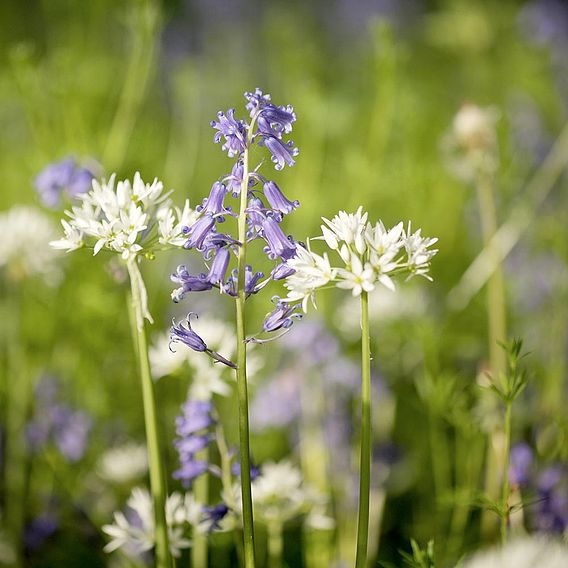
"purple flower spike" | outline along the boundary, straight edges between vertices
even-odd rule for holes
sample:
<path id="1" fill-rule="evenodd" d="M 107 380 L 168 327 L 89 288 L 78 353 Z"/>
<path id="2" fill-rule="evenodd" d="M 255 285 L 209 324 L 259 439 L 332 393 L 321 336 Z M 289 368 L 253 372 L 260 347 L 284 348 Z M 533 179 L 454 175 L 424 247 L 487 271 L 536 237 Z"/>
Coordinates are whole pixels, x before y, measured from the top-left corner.
<path id="1" fill-rule="evenodd" d="M 211 232 L 214 229 L 216 220 L 211 213 L 205 213 L 190 227 L 184 230 L 184 234 L 188 235 L 188 239 L 184 245 L 184 248 L 188 249 L 195 248 L 198 250 L 202 250 L 205 239 Z"/>
<path id="2" fill-rule="evenodd" d="M 189 488 L 193 480 L 208 471 L 209 466 L 208 462 L 200 460 L 189 460 L 184 463 L 181 466 L 178 470 L 174 471 L 172 475 L 174 479 L 180 480 L 185 487 Z"/>
<path id="3" fill-rule="evenodd" d="M 230 250 L 226 247 L 218 248 L 206 279 L 212 284 L 221 284 L 224 282 L 230 259 Z"/>
<path id="4" fill-rule="evenodd" d="M 275 170 L 282 170 L 286 164 L 291 167 L 295 165 L 295 161 L 293 158 L 299 154 L 298 148 L 294 146 L 293 142 L 289 141 L 285 143 L 281 140 L 273 136 L 264 136 L 262 142 L 262 144 L 266 146 L 272 155 L 271 160 L 275 165 Z"/>
<path id="5" fill-rule="evenodd" d="M 273 332 L 282 329 L 288 329 L 293 323 L 293 319 L 301 319 L 302 315 L 297 313 L 296 310 L 301 307 L 301 304 L 291 305 L 285 302 L 282 302 L 279 297 L 274 297 L 273 300 L 276 305 L 275 309 L 270 313 L 266 317 L 263 324 L 263 330 L 266 332 Z"/>
<path id="6" fill-rule="evenodd" d="M 202 352 L 208 351 L 207 346 L 201 337 L 194 332 L 191 328 L 190 319 L 193 314 L 191 311 L 186 318 L 187 328 L 181 323 L 176 325 L 174 319 L 170 332 L 170 349 L 172 343 L 181 342 L 195 351 Z"/>
<path id="7" fill-rule="evenodd" d="M 264 277 L 264 272 L 253 272 L 252 267 L 248 264 L 245 268 L 245 294 L 247 298 L 252 294 L 256 294 L 260 288 L 257 288 L 258 281 Z M 238 269 L 234 269 L 231 274 L 223 291 L 236 298 L 238 286 Z"/>
<path id="8" fill-rule="evenodd" d="M 219 182 L 215 182 L 210 191 L 209 197 L 204 199 L 202 205 L 197 207 L 197 211 L 201 211 L 205 214 L 217 215 L 228 212 L 228 210 L 224 208 L 224 199 L 228 191 L 225 185 Z"/>
<path id="9" fill-rule="evenodd" d="M 508 472 L 509 481 L 512 485 L 523 486 L 528 484 L 530 476 L 530 471 L 533 461 L 533 452 L 529 445 L 525 443 L 519 443 L 512 448 L 510 454 L 510 464 Z"/>
<path id="10" fill-rule="evenodd" d="M 264 194 L 271 208 L 284 214 L 287 214 L 291 212 L 299 206 L 299 201 L 296 200 L 293 202 L 287 199 L 281 191 L 277 184 L 272 181 L 269 181 L 264 184 L 263 188 Z"/>
<path id="11" fill-rule="evenodd" d="M 265 248 L 265 251 L 271 259 L 275 259 L 279 257 L 285 260 L 292 258 L 295 254 L 296 250 L 296 246 L 283 232 L 275 219 L 271 216 L 266 216 L 262 222 L 262 235 L 268 244 Z"/>
<path id="12" fill-rule="evenodd" d="M 180 285 L 180 287 L 174 290 L 171 295 L 173 301 L 177 303 L 183 299 L 187 293 L 191 292 L 211 290 L 213 286 L 204 273 L 194 276 L 189 273 L 185 265 L 180 265 L 174 274 L 170 277 L 172 281 Z"/>
<path id="13" fill-rule="evenodd" d="M 224 136 L 225 141 L 222 147 L 222 151 L 227 151 L 229 157 L 233 157 L 243 152 L 246 147 L 246 126 L 244 121 L 234 119 L 234 109 L 229 109 L 226 114 L 220 112 L 217 114 L 218 120 L 210 123 L 212 127 L 218 131 L 215 135 L 214 139 L 215 143 L 219 143 Z"/>

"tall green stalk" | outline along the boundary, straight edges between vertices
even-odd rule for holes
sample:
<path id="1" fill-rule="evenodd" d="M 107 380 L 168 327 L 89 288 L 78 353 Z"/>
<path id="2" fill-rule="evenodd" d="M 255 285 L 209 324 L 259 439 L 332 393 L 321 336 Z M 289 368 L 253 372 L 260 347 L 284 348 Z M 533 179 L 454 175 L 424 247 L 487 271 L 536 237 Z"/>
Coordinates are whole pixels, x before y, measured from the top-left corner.
<path id="1" fill-rule="evenodd" d="M 198 533 L 200 532 L 195 530 L 192 539 L 191 556 L 192 568 L 207 568 L 208 562 L 208 546 L 207 535 Z M 197 502 L 207 506 L 209 499 L 209 475 L 201 475 L 201 476 L 194 480 L 193 485 L 193 493 Z M 209 449 L 206 448 L 196 454 L 196 458 L 209 463 Z"/>
<path id="2" fill-rule="evenodd" d="M 504 546 L 507 540 L 508 527 L 509 523 L 509 505 L 510 487 L 508 475 L 510 455 L 511 433 L 511 419 L 512 401 L 510 400 L 505 402 L 505 422 L 504 426 L 505 430 L 504 451 L 503 462 L 502 485 L 502 492 L 501 505 L 502 509 L 501 514 L 501 541 Z"/>
<path id="3" fill-rule="evenodd" d="M 128 263 L 128 267 L 131 284 L 131 298 L 132 310 L 134 317 L 130 317 L 134 347 L 137 352 L 143 400 L 144 415 L 147 445 L 151 492 L 153 502 L 155 522 L 155 542 L 156 568 L 169 568 L 173 566 L 169 548 L 165 509 L 166 499 L 166 485 L 161 458 L 154 386 L 151 376 L 147 341 L 142 304 L 142 291 L 139 284 L 140 278 L 134 259 Z"/>
<path id="4" fill-rule="evenodd" d="M 245 305 L 246 296 L 245 287 L 246 252 L 246 215 L 249 173 L 249 153 L 248 144 L 243 153 L 243 179 L 240 198 L 240 210 L 238 220 L 238 239 L 240 244 L 238 251 L 238 286 L 236 303 L 237 359 L 237 367 L 236 371 L 239 413 L 239 439 L 242 500 L 244 558 L 245 568 L 254 568 L 255 563 L 253 511 L 252 501 L 250 467 L 249 426 L 248 394 L 246 362 L 247 350 L 246 352 Z M 248 135 L 249 143 L 254 123 L 254 119 L 249 128 Z"/>
<path id="5" fill-rule="evenodd" d="M 368 294 L 365 290 L 361 292 L 361 321 L 362 335 L 361 360 L 362 368 L 361 403 L 362 418 L 361 425 L 360 483 L 356 557 L 356 568 L 365 568 L 366 564 L 367 554 L 369 523 L 370 480 L 371 470 L 371 432 L 370 367 L 370 338 L 369 327 Z"/>

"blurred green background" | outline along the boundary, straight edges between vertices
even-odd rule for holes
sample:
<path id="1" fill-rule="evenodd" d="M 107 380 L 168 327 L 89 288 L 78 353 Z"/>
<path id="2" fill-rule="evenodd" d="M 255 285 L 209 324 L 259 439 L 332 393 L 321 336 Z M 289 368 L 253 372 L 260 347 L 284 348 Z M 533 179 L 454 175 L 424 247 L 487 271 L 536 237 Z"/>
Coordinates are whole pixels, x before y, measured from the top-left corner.
<path id="1" fill-rule="evenodd" d="M 33 187 L 34 176 L 47 164 L 67 156 L 98 163 L 100 173 L 117 172 L 120 179 L 140 171 L 145 180 L 156 176 L 174 190 L 178 205 L 188 196 L 194 208 L 232 164 L 214 143 L 209 123 L 220 109 L 235 107 L 243 115 L 243 92 L 260 86 L 278 104 L 292 104 L 298 116 L 293 138 L 300 151 L 296 166 L 273 176 L 288 196 L 302 205 L 287 221 L 286 230 L 300 240 L 319 232 L 320 217 L 365 205 L 371 220 L 380 218 L 389 225 L 405 220 L 440 240 L 432 268 L 433 284 L 421 282 L 418 314 L 376 320 L 374 334 L 375 371 L 387 382 L 397 402 L 391 437 L 407 458 L 386 502 L 379 558 L 397 563 L 397 548 L 408 549 L 409 537 L 444 543 L 451 531 L 448 515 L 463 479 L 453 461 L 484 430 L 475 419 L 479 396 L 474 381 L 488 359 L 485 291 L 475 294 L 465 308 L 452 309 L 447 298 L 482 247 L 475 188 L 454 176 L 442 146 L 456 113 L 465 102 L 496 108 L 499 155 L 495 192 L 500 225 L 520 203 L 530 212 L 530 223 L 504 264 L 509 337 L 524 337 L 532 380 L 518 411 L 513 435 L 531 444 L 541 464 L 565 462 L 568 456 L 566 415 L 567 279 L 566 179 L 562 174 L 568 155 L 561 153 L 543 204 L 536 210 L 526 184 L 543 169 L 551 173 L 546 157 L 567 120 L 568 9 L 562 2 L 341 0 L 308 2 L 244 0 L 8 1 L 0 3 L 0 170 L 3 175 L 0 211 L 21 203 L 42 207 Z M 143 438 L 143 423 L 125 304 L 125 284 L 117 284 L 105 267 L 106 259 L 84 253 L 64 258 L 65 279 L 56 287 L 43 286 L 32 279 L 2 280 L 4 377 L 33 385 L 44 372 L 60 377 L 67 400 L 95 417 L 89 454 L 79 464 L 52 463 L 49 471 L 29 464 L 27 521 L 45 508 L 45 487 L 55 483 L 61 527 L 27 561 L 34 566 L 104 566 L 103 541 L 75 505 L 88 510 L 106 489 L 82 483 L 101 451 L 117 437 Z M 166 330 L 172 317 L 200 307 L 198 298 L 175 308 L 171 305 L 169 275 L 189 253 L 166 254 L 144 268 L 156 330 Z M 188 377 L 158 382 L 162 424 L 169 439 L 188 384 Z M 345 297 L 331 291 L 320 303 L 318 314 L 343 341 L 345 352 L 357 358 L 357 338 L 345 331 L 338 306 Z M 455 561 L 462 552 L 494 538 L 478 534 L 479 511 L 470 510 L 457 548 L 439 550 L 444 563 Z M 273 430 L 253 438 L 253 453 L 261 459 L 284 457 L 295 445 Z M 442 496 L 433 490 L 434 441 L 441 439 L 449 488 Z M 261 297 L 251 302 L 254 329 L 271 306 Z M 449 396 L 423 382 L 427 376 L 451 385 Z M 300 566 L 298 543 L 290 540 L 289 565 Z M 280 352 L 277 344 L 264 347 L 269 362 Z M 228 301 L 215 313 L 232 317 Z M 44 210 L 56 223 L 62 212 Z M 225 401 L 229 418 L 235 408 Z"/>

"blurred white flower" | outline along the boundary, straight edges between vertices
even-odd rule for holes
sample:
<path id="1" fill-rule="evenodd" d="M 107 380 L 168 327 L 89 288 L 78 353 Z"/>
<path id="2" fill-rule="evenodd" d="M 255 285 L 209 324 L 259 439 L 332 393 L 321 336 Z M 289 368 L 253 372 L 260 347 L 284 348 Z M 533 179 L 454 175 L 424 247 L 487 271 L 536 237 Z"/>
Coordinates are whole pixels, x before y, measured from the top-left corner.
<path id="1" fill-rule="evenodd" d="M 98 469 L 100 476 L 109 481 L 117 483 L 126 483 L 137 479 L 144 475 L 148 469 L 147 450 L 145 445 L 131 443 L 125 445 L 109 449 L 104 453 L 100 459 Z"/>
<path id="2" fill-rule="evenodd" d="M 327 498 L 320 492 L 305 485 L 300 469 L 287 460 L 277 462 L 268 462 L 263 464 L 260 475 L 254 479 L 251 486 L 255 518 L 261 522 L 268 523 L 275 522 L 284 523 L 303 514 L 308 515 L 313 511 L 314 515 L 311 519 L 312 523 L 311 528 L 327 528 L 334 522 L 324 514 L 324 509 L 327 503 Z M 237 484 L 234 488 L 234 504 L 238 508 L 240 504 L 240 488 Z"/>
<path id="3" fill-rule="evenodd" d="M 568 548 L 565 544 L 541 537 L 530 537 L 511 542 L 501 548 L 475 554 L 470 560 L 465 562 L 462 568 L 566 568 L 568 564 Z"/>
<path id="4" fill-rule="evenodd" d="M 441 146 L 450 170 L 459 178 L 469 182 L 473 180 L 478 173 L 491 174 L 497 169 L 499 157 L 498 152 L 496 125 L 499 118 L 499 112 L 493 107 L 483 108 L 471 103 L 465 103 L 456 114 L 449 132 L 443 137 Z"/>
<path id="5" fill-rule="evenodd" d="M 152 499 L 148 491 L 142 488 L 134 488 L 128 500 L 126 513 L 119 511 L 114 513 L 114 523 L 102 527 L 103 532 L 110 536 L 111 540 L 104 548 L 105 552 L 112 552 L 120 548 L 126 554 L 132 557 L 138 557 L 144 552 L 151 550 L 155 544 L 155 529 Z M 167 498 L 166 505 L 166 520 L 168 527 L 168 531 L 170 550 L 173 556 L 179 557 L 182 549 L 190 547 L 192 542 L 185 537 L 189 527 L 197 527 L 201 521 L 201 505 L 197 504 L 191 494 L 174 493 Z"/>
<path id="6" fill-rule="evenodd" d="M 0 233 L 2 237 L 0 241 L 0 269 L 5 269 L 9 278 L 16 280 L 32 276 L 39 276 L 47 283 L 51 285 L 55 284 L 60 280 L 61 270 L 58 260 L 58 255 L 48 244 L 57 234 L 56 228 L 50 219 L 41 210 L 28 206 L 16 205 L 7 211 L 0 213 Z"/>

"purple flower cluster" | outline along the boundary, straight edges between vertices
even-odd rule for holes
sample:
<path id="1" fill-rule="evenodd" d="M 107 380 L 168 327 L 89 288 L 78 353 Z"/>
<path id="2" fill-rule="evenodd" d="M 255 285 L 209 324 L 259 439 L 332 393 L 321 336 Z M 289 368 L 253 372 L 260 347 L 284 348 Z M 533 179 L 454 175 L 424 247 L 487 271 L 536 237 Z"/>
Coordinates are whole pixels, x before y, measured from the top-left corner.
<path id="1" fill-rule="evenodd" d="M 195 479 L 209 470 L 209 462 L 195 458 L 197 453 L 206 448 L 213 439 L 213 435 L 210 431 L 215 422 L 212 416 L 212 403 L 208 401 L 200 401 L 188 399 L 182 406 L 182 414 L 176 418 L 176 432 L 178 436 L 174 443 L 179 454 L 180 468 L 173 473 L 174 478 L 180 480 L 185 487 L 190 487 L 194 479 Z"/>
<path id="2" fill-rule="evenodd" d="M 40 382 L 36 390 L 36 399 L 34 416 L 27 424 L 27 438 L 31 451 L 39 452 L 52 442 L 67 461 L 74 463 L 80 460 L 84 455 L 87 447 L 88 437 L 92 427 L 92 421 L 89 415 L 84 411 L 76 410 L 58 401 L 59 385 L 56 380 L 50 377 L 45 377 Z"/>
<path id="3" fill-rule="evenodd" d="M 562 534 L 568 527 L 568 469 L 560 465 L 552 465 L 546 468 L 539 473 L 535 474 L 535 461 L 533 452 L 529 445 L 523 442 L 516 445 L 510 451 L 509 482 L 527 492 L 535 494 L 535 503 L 531 508 L 531 523 L 534 529 L 540 532 L 555 534 Z"/>
<path id="4" fill-rule="evenodd" d="M 186 249 L 194 249 L 201 253 L 208 269 L 198 274 L 191 274 L 185 265 L 180 265 L 170 279 L 179 286 L 172 292 L 172 299 L 176 302 L 183 300 L 188 293 L 208 291 L 214 288 L 234 298 L 238 293 L 238 268 L 230 269 L 232 258 L 238 256 L 242 242 L 218 230 L 228 216 L 239 217 L 226 202 L 229 195 L 237 199 L 245 185 L 247 190 L 246 227 L 246 242 L 260 240 L 264 242 L 263 249 L 269 260 L 276 262 L 268 277 L 247 264 L 244 281 L 246 298 L 255 294 L 270 281 L 284 278 L 293 272 L 285 263 L 296 255 L 296 243 L 292 237 L 285 234 L 280 225 L 284 217 L 299 207 L 299 202 L 288 199 L 275 182 L 266 178 L 259 172 L 261 164 L 252 169 L 247 162 L 248 150 L 254 145 L 267 148 L 276 169 L 281 170 L 286 165 L 293 167 L 298 150 L 291 141 L 283 140 L 291 132 L 296 116 L 291 106 L 275 106 L 269 96 L 258 89 L 253 93 L 245 93 L 250 120 L 236 119 L 234 109 L 219 113 L 211 125 L 216 132 L 214 138 L 235 162 L 230 173 L 214 183 L 209 194 L 198 208 L 200 215 L 194 224 L 184 229 Z M 287 306 L 277 298 L 275 309 L 267 316 L 262 331 L 269 332 L 287 328 L 292 324 L 297 306 Z M 172 341 L 180 341 L 196 351 L 208 351 L 204 342 L 193 332 L 188 323 L 188 329 L 181 326 L 172 328 Z M 242 179 L 247 170 L 247 180 Z"/>
<path id="5" fill-rule="evenodd" d="M 62 194 L 66 194 L 70 197 L 89 191 L 93 180 L 95 176 L 90 170 L 77 164 L 73 158 L 67 158 L 59 162 L 52 163 L 45 167 L 36 177 L 34 181 L 34 185 L 42 201 L 46 206 L 54 208 L 60 204 Z"/>

